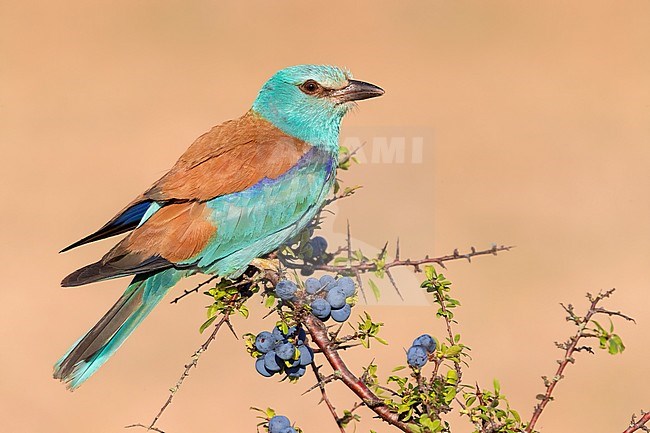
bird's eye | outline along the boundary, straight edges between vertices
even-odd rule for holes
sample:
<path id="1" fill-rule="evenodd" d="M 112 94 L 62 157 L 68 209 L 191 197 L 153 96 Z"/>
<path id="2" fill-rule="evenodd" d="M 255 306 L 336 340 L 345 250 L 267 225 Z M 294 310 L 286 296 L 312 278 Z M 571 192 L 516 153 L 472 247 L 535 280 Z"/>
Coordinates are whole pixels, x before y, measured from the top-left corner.
<path id="1" fill-rule="evenodd" d="M 305 81 L 300 87 L 300 88 L 304 93 L 312 95 L 313 94 L 317 93 L 321 90 L 321 86 L 315 81 L 310 79 L 310 80 Z"/>

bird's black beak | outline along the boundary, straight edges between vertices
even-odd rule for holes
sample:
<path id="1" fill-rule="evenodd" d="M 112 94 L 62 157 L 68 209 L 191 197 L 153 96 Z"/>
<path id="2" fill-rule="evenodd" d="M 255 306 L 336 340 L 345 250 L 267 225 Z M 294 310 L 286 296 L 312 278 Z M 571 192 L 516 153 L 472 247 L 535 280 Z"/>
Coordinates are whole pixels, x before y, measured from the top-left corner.
<path id="1" fill-rule="evenodd" d="M 333 91 L 329 96 L 335 100 L 338 104 L 348 102 L 367 99 L 380 96 L 384 94 L 384 90 L 377 86 L 366 82 L 355 80 L 349 80 L 349 84 L 345 87 Z"/>

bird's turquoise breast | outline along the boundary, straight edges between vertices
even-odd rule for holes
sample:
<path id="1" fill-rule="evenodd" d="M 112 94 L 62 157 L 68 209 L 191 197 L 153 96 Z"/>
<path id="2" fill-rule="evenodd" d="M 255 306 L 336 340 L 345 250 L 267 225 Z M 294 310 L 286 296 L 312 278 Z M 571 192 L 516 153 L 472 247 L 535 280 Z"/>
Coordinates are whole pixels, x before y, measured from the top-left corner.
<path id="1" fill-rule="evenodd" d="M 198 255 L 186 262 L 198 267 L 201 272 L 229 276 L 235 276 L 244 271 L 254 258 L 267 254 L 299 233 L 315 216 L 323 204 L 334 182 L 337 163 L 337 154 L 314 147 L 300 159 L 296 165 L 276 179 L 265 178 L 249 189 L 210 200 L 207 205 L 212 210 L 211 219 L 217 230 L 210 242 Z"/>

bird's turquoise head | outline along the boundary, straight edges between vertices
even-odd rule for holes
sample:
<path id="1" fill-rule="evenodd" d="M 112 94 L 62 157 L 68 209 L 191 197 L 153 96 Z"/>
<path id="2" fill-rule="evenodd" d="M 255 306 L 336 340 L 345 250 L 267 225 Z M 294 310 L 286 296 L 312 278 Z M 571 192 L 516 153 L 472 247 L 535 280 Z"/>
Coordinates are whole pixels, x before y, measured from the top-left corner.
<path id="1" fill-rule="evenodd" d="M 286 133 L 316 146 L 328 148 L 334 150 L 338 149 L 338 136 L 340 123 L 343 117 L 354 105 L 355 101 L 380 96 L 385 92 L 377 86 L 361 81 L 353 80 L 350 72 L 334 66 L 318 65 L 300 65 L 286 68 L 279 71 L 270 78 L 261 89 L 252 107 L 254 111 Z"/>

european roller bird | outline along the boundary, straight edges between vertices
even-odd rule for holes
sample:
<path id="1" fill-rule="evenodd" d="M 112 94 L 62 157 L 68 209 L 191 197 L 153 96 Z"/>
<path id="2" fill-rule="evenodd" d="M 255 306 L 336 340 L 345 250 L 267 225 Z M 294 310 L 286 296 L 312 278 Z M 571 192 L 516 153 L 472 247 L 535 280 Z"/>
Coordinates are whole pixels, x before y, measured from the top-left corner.
<path id="1" fill-rule="evenodd" d="M 75 390 L 105 363 L 167 293 L 180 279 L 196 273 L 216 275 L 232 279 L 241 275 L 253 260 L 275 250 L 302 231 L 320 210 L 335 180 L 338 158 L 340 122 L 356 101 L 381 96 L 385 91 L 374 85 L 353 79 L 348 71 L 333 66 L 301 65 L 280 70 L 264 84 L 250 110 L 241 117 L 216 126 L 195 141 L 168 172 L 97 231 L 67 247 L 64 251 L 95 241 L 130 232 L 101 259 L 74 272 L 63 279 L 62 286 L 71 287 L 126 276 L 134 276 L 125 292 L 96 325 L 80 338 L 54 366 L 54 377 L 66 383 L 69 389 Z"/>

